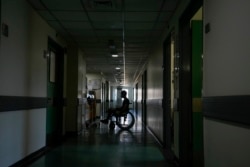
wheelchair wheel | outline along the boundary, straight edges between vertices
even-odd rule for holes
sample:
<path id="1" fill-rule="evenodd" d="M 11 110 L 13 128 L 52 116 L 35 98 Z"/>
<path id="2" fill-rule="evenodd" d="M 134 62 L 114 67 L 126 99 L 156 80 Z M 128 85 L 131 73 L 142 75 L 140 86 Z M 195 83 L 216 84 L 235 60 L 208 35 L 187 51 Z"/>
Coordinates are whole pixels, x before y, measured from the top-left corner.
<path id="1" fill-rule="evenodd" d="M 116 117 L 116 124 L 120 129 L 127 130 L 131 128 L 134 124 L 135 123 L 135 119 L 132 113 L 130 112 L 129 112 L 125 115 L 124 115 Z"/>

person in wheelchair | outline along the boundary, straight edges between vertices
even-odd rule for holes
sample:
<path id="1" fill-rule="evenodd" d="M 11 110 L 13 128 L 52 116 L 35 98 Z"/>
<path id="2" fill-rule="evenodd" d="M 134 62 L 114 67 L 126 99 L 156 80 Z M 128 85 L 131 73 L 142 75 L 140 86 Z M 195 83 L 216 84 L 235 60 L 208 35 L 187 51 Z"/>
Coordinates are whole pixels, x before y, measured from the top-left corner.
<path id="1" fill-rule="evenodd" d="M 122 92 L 121 90 L 121 98 L 124 98 L 123 102 L 121 107 L 117 108 L 111 108 L 107 110 L 108 115 L 106 119 L 100 120 L 102 123 L 107 124 L 108 124 L 109 120 L 112 116 L 113 115 L 119 115 L 126 114 L 129 110 L 129 103 L 130 103 L 128 98 L 125 96 L 127 96 L 127 92 L 123 90 Z"/>

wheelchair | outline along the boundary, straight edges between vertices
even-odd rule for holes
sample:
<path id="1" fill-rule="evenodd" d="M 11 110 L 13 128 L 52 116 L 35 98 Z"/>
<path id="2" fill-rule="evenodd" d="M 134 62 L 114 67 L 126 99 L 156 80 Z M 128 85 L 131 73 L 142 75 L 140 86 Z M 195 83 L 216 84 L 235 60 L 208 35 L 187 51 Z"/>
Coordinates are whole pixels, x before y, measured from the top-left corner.
<path id="1" fill-rule="evenodd" d="M 109 127 L 111 130 L 115 129 L 115 125 L 117 125 L 120 129 L 124 130 L 128 130 L 133 127 L 133 126 L 135 122 L 135 118 L 131 111 L 127 111 L 129 112 L 118 114 L 113 114 L 111 117 L 111 121 L 109 125 Z"/>

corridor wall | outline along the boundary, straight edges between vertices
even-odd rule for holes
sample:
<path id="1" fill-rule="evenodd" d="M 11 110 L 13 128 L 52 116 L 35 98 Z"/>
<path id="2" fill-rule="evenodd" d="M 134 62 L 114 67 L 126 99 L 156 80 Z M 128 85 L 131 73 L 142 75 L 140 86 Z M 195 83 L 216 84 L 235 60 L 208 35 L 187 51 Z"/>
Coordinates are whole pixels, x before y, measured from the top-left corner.
<path id="1" fill-rule="evenodd" d="M 67 56 L 65 68 L 66 73 L 65 80 L 65 85 L 66 83 L 65 90 L 66 103 L 65 110 L 65 131 L 66 135 L 70 136 L 72 135 L 76 135 L 81 132 L 81 131 L 83 127 L 82 117 L 84 110 L 84 97 L 86 101 L 86 63 L 84 59 L 84 55 L 82 51 L 74 44 L 69 44 L 67 48 Z"/>
<path id="2" fill-rule="evenodd" d="M 225 166 L 230 167 L 249 166 L 250 162 L 249 156 L 250 154 L 250 132 L 249 127 L 250 123 L 249 118 L 249 109 L 250 79 L 249 75 L 250 67 L 250 52 L 249 47 L 250 39 L 250 35 L 249 31 L 250 27 L 249 17 L 250 13 L 249 9 L 250 3 L 249 1 L 241 0 L 238 1 L 230 0 L 204 1 L 204 2 L 204 51 L 203 94 L 203 105 L 205 118 L 204 119 L 204 127 L 205 167 Z"/>
<path id="3" fill-rule="evenodd" d="M 163 135 L 164 131 L 163 120 L 167 118 L 163 118 L 163 100 L 162 102 L 163 96 L 163 58 L 164 52 L 163 54 L 163 49 L 164 42 L 170 33 L 174 31 L 176 36 L 175 39 L 179 38 L 178 37 L 179 25 L 179 19 L 184 11 L 190 3 L 190 0 L 185 1 L 181 1 L 178 5 L 175 11 L 167 25 L 162 34 L 162 38 L 155 42 L 154 50 L 150 50 L 150 54 L 147 66 L 147 103 L 147 125 L 151 130 L 155 134 L 159 141 L 163 143 L 164 138 Z M 178 128 L 179 121 L 179 117 L 178 112 L 175 112 L 175 119 L 174 124 L 176 124 L 175 128 Z M 175 150 L 178 157 L 178 135 L 175 139 L 176 146 Z M 177 54 L 178 50 L 178 41 L 174 41 L 176 42 L 176 50 L 174 54 Z"/>
<path id="4" fill-rule="evenodd" d="M 94 91 L 96 96 L 95 98 L 96 100 L 96 116 L 100 117 L 99 116 L 102 114 L 102 108 L 101 108 L 103 100 L 101 95 L 102 89 L 102 83 L 105 83 L 105 81 L 102 75 L 97 73 L 87 73 L 86 78 L 87 76 L 87 83 L 88 91 Z"/>
<path id="5" fill-rule="evenodd" d="M 9 29 L 8 37 L 1 34 L 0 53 L 0 76 L 1 80 L 0 85 L 0 94 L 1 98 L 21 98 L 19 99 L 31 98 L 46 99 L 47 67 L 47 62 L 42 53 L 47 49 L 48 37 L 49 36 L 64 46 L 63 40 L 56 36 L 56 32 L 35 13 L 25 0 L 1 0 L 1 21 L 7 25 Z M 22 159 L 28 155 L 40 149 L 45 146 L 46 108 L 23 109 L 12 111 L 5 111 L 1 102 L 0 121 L 0 166 L 9 166 Z M 14 106 L 16 102 L 14 101 L 9 102 Z"/>
<path id="6" fill-rule="evenodd" d="M 161 48 L 157 48 L 159 49 L 155 51 L 153 55 L 155 55 L 149 60 L 147 72 L 148 74 L 147 90 L 148 88 L 147 95 L 148 95 L 147 102 L 147 125 L 152 132 L 156 135 L 159 141 L 163 142 L 163 114 L 162 101 L 163 95 L 162 91 L 163 87 L 163 82 L 162 78 L 163 74 L 162 67 L 162 55 Z"/>

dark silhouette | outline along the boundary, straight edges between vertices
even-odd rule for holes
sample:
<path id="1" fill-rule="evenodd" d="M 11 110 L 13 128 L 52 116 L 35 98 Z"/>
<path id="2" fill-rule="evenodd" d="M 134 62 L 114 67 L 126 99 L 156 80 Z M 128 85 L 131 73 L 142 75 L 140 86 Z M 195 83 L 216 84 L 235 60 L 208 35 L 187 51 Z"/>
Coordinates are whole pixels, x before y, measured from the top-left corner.
<path id="1" fill-rule="evenodd" d="M 123 90 L 122 92 L 121 90 L 121 98 L 124 98 L 122 106 L 118 108 L 111 108 L 107 110 L 108 115 L 106 119 L 101 120 L 101 122 L 107 124 L 112 115 L 117 115 L 121 114 L 125 113 L 124 114 L 128 112 L 129 110 L 129 103 L 130 103 L 128 98 L 126 97 L 127 93 L 127 92 Z"/>

